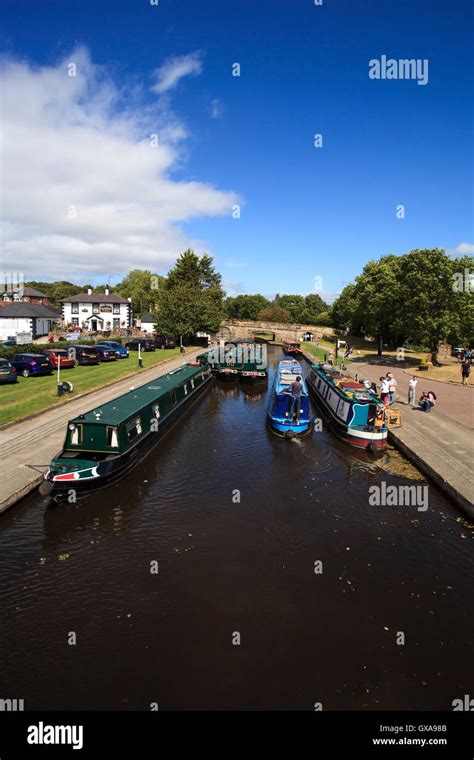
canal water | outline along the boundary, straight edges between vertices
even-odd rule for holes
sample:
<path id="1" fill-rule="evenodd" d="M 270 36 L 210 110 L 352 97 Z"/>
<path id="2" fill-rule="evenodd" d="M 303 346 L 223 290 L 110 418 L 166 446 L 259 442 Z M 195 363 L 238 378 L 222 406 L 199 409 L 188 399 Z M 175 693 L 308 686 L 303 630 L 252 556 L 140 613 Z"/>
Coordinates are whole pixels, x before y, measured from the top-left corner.
<path id="1" fill-rule="evenodd" d="M 387 461 L 374 461 L 344 445 L 324 429 L 299 442 L 275 438 L 264 425 L 278 349 L 271 347 L 269 389 L 245 391 L 240 384 L 214 384 L 188 415 L 181 420 L 128 480 L 72 506 L 51 506 L 39 495 L 30 496 L 0 519 L 0 698 L 24 698 L 26 709 L 149 709 L 154 702 L 162 709 L 254 709 L 313 710 L 316 702 L 325 710 L 396 709 L 451 709 L 452 700 L 473 692 L 472 532 L 457 512 L 434 486 L 429 486 L 429 510 L 422 512 L 413 507 L 370 506 L 368 488 L 385 480 L 388 485 L 423 485 L 426 481 L 394 452 Z"/>

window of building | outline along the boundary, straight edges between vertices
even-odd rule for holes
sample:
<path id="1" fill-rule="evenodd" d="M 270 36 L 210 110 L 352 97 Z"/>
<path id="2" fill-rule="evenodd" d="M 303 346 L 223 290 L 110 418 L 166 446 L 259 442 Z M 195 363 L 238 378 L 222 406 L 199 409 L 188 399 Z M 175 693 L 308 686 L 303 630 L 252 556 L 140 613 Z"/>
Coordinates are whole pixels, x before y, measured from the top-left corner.
<path id="1" fill-rule="evenodd" d="M 99 303 L 93 303 L 92 306 L 92 311 L 94 312 L 98 312 L 99 310 Z"/>
<path id="2" fill-rule="evenodd" d="M 114 318 L 113 321 L 113 328 L 115 329 L 119 329 L 120 327 L 120 318 Z"/>
<path id="3" fill-rule="evenodd" d="M 107 446 L 111 447 L 118 448 L 118 440 L 117 427 L 107 426 L 106 428 L 106 432 Z"/>
<path id="4" fill-rule="evenodd" d="M 127 423 L 126 427 L 127 431 L 127 434 L 129 441 L 133 441 L 135 439 L 140 435 L 141 435 L 142 431 L 141 421 L 139 417 L 137 417 Z"/>
<path id="5" fill-rule="evenodd" d="M 71 321 L 72 325 L 75 326 L 79 326 L 79 318 L 72 318 Z"/>
<path id="6" fill-rule="evenodd" d="M 113 314 L 120 314 L 120 304 L 113 303 Z"/>
<path id="7" fill-rule="evenodd" d="M 71 434 L 70 439 L 72 445 L 78 445 L 82 444 L 83 438 L 83 428 L 82 424 L 77 424 L 79 425 L 74 425 L 74 429 L 71 429 Z"/>
<path id="8" fill-rule="evenodd" d="M 74 314 L 78 314 L 79 312 L 79 303 L 72 303 L 71 306 L 71 313 Z"/>

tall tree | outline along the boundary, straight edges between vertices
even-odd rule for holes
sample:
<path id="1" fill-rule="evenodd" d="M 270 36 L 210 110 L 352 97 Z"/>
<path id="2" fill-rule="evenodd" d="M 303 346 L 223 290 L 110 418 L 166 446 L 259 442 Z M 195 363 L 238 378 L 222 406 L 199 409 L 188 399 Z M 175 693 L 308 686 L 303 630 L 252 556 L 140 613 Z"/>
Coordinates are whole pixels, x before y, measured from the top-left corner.
<path id="1" fill-rule="evenodd" d="M 260 294 L 252 295 L 240 295 L 226 300 L 225 305 L 226 312 L 229 318 L 235 319 L 252 320 L 256 320 L 260 311 L 270 305 L 270 301 Z"/>
<path id="2" fill-rule="evenodd" d="M 134 313 L 137 315 L 143 315 L 155 311 L 158 291 L 164 286 L 165 278 L 159 275 L 154 275 L 148 270 L 135 269 L 130 271 L 126 277 L 114 288 L 121 295 L 127 298 L 131 296 Z"/>
<path id="3" fill-rule="evenodd" d="M 221 275 L 214 269 L 212 257 L 206 255 L 199 257 L 192 250 L 187 250 L 178 259 L 174 267 L 168 274 L 165 286 L 158 291 L 156 328 L 158 332 L 175 337 L 193 338 L 197 331 L 216 332 L 224 315 L 223 305 L 224 293 L 221 287 Z"/>

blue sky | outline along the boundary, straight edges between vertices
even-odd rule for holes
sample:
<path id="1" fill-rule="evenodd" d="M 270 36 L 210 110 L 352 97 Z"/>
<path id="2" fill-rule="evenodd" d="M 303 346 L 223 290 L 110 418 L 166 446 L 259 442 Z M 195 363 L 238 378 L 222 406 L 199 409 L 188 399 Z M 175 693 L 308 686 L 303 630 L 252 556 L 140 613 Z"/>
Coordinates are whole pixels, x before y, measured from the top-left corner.
<path id="1" fill-rule="evenodd" d="M 90 220 L 67 241 L 63 230 L 53 230 L 54 214 L 25 227 L 15 214 L 6 247 L 37 280 L 42 274 L 28 258 L 47 260 L 48 246 L 63 241 L 68 264 L 59 265 L 60 247 L 44 267 L 44 279 L 55 279 L 56 271 L 69 279 L 102 282 L 108 273 L 116 282 L 127 269 L 141 264 L 164 274 L 183 241 L 212 252 L 230 292 L 314 293 L 314 278 L 321 278 L 324 291 L 333 295 L 354 278 L 369 259 L 419 248 L 440 246 L 452 250 L 472 243 L 472 3 L 468 0 L 397 0 L 326 0 L 318 7 L 310 0 L 160 0 L 156 8 L 146 0 L 77 0 L 59 1 L 3 0 L 2 48 L 9 61 L 20 61 L 32 71 L 38 66 L 53 69 L 79 46 L 87 51 L 93 66 L 118 88 L 127 88 L 143 114 L 159 112 L 161 119 L 183 130 L 183 137 L 170 139 L 173 155 L 162 172 L 174 183 L 201 183 L 220 192 L 219 198 L 195 197 L 190 205 L 203 213 L 174 210 L 152 234 L 161 238 L 155 267 L 149 257 L 154 238 L 133 241 L 127 228 L 129 254 L 122 261 L 112 253 L 120 244 L 120 230 L 110 240 L 102 227 L 94 240 Z M 370 80 L 369 61 L 384 54 L 393 59 L 429 59 L 429 81 L 424 87 L 413 80 Z M 191 62 L 191 71 L 157 93 L 150 88 L 163 80 L 167 60 Z M 50 170 L 43 164 L 27 184 L 41 183 L 41 174 Z M 233 219 L 227 207 L 241 203 L 241 218 Z M 323 148 L 314 148 L 313 134 L 323 135 Z M 232 63 L 241 65 L 241 77 L 232 77 Z M 405 219 L 395 216 L 398 204 L 405 205 Z M 150 129 L 147 121 L 143 134 L 128 139 L 142 140 Z M 81 183 L 91 181 L 76 175 L 73 187 Z M 141 201 L 140 220 L 146 214 L 147 204 Z M 99 254 L 89 262 L 95 244 Z"/>

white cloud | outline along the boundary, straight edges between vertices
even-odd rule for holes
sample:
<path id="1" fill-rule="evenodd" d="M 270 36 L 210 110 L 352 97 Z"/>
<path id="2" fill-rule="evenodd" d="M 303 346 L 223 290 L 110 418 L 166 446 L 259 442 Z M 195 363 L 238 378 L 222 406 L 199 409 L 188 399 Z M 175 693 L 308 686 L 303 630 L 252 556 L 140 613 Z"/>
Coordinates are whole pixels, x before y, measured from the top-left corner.
<path id="1" fill-rule="evenodd" d="M 154 71 L 154 76 L 157 80 L 151 89 L 158 94 L 164 93 L 175 87 L 182 78 L 190 75 L 195 76 L 200 74 L 202 70 L 202 56 L 200 52 L 195 52 L 182 56 L 178 56 L 167 59 L 159 68 Z"/>
<path id="2" fill-rule="evenodd" d="M 218 99 L 213 99 L 211 102 L 210 109 L 211 117 L 214 119 L 218 119 L 222 116 L 223 110 L 221 101 Z"/>
<path id="3" fill-rule="evenodd" d="M 459 256 L 474 255 L 474 244 L 466 242 L 462 242 L 456 247 L 451 249 L 447 249 L 446 252 L 450 255 L 454 257 Z"/>
<path id="4" fill-rule="evenodd" d="M 158 272 L 171 263 L 181 251 L 190 246 L 200 248 L 199 241 L 191 240 L 178 225 L 196 217 L 230 214 L 232 205 L 239 200 L 233 192 L 223 192 L 199 181 L 179 182 L 170 178 L 171 172 L 183 161 L 179 146 L 187 131 L 173 114 L 168 103 L 144 104 L 140 88 L 118 88 L 102 67 L 94 66 L 85 49 L 78 49 L 56 67 L 33 68 L 24 62 L 4 61 L 0 68 L 3 110 L 2 123 L 2 231 L 4 258 L 1 268 L 24 272 L 26 279 L 77 279 L 85 274 L 121 276 L 133 267 L 148 267 Z M 68 76 L 68 62 L 76 63 L 76 77 Z M 158 144 L 153 148 L 149 137 L 158 134 Z"/>

